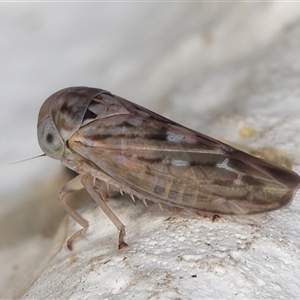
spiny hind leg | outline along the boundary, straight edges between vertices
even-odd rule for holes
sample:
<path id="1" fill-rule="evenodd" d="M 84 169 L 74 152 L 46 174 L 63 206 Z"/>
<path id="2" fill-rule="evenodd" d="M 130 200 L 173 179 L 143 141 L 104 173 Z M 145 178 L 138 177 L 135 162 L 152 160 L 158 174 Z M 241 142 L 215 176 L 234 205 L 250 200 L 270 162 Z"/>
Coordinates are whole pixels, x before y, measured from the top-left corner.
<path id="1" fill-rule="evenodd" d="M 69 250 L 73 250 L 73 243 L 76 238 L 81 234 L 86 232 L 89 226 L 89 225 L 88 221 L 81 217 L 73 208 L 68 205 L 66 201 L 66 197 L 67 195 L 78 191 L 84 188 L 84 186 L 81 181 L 82 177 L 81 174 L 70 181 L 63 187 L 59 193 L 58 198 L 59 201 L 62 206 L 71 218 L 76 222 L 83 227 L 83 228 L 71 236 L 67 242 L 67 246 Z"/>
<path id="2" fill-rule="evenodd" d="M 95 179 L 92 177 L 84 176 L 81 180 L 82 183 L 88 192 L 92 197 L 107 216 L 117 228 L 119 230 L 118 247 L 120 249 L 126 248 L 128 246 L 124 241 L 125 231 L 125 227 L 123 224 L 107 205 L 105 200 L 106 191 L 107 191 L 104 185 L 102 186 L 98 181 L 96 187 L 95 186 Z"/>

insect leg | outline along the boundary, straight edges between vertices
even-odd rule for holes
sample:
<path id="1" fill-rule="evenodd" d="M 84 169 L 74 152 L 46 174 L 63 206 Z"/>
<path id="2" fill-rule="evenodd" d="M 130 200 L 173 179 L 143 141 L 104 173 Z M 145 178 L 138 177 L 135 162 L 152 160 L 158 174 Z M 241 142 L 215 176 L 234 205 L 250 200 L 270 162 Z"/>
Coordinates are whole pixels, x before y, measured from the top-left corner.
<path id="1" fill-rule="evenodd" d="M 88 221 L 81 217 L 74 209 L 69 206 L 66 202 L 65 196 L 68 194 L 73 193 L 80 190 L 84 188 L 84 186 L 81 181 L 82 177 L 81 174 L 70 181 L 63 187 L 59 193 L 58 198 L 59 201 L 62 206 L 69 215 L 72 218 L 80 225 L 83 227 L 83 228 L 71 236 L 67 242 L 67 246 L 69 250 L 73 250 L 73 241 L 81 234 L 86 232 L 89 226 L 89 225 Z"/>
<path id="2" fill-rule="evenodd" d="M 124 241 L 125 231 L 125 227 L 123 224 L 108 206 L 103 198 L 95 191 L 93 178 L 90 178 L 86 176 L 82 178 L 82 183 L 88 192 L 92 197 L 107 216 L 113 223 L 117 228 L 119 231 L 119 238 L 118 243 L 119 241 L 118 248 L 122 249 L 128 246 Z"/>

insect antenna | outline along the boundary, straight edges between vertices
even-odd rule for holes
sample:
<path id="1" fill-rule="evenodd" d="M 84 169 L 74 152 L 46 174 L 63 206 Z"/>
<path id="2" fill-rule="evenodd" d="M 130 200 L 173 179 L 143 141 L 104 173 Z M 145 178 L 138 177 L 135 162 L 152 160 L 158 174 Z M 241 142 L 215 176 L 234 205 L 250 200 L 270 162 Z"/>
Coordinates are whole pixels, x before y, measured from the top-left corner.
<path id="1" fill-rule="evenodd" d="M 18 161 L 17 162 L 9 163 L 9 165 L 11 165 L 23 162 L 34 159 L 41 157 L 46 156 L 46 154 L 43 154 L 33 157 Z"/>

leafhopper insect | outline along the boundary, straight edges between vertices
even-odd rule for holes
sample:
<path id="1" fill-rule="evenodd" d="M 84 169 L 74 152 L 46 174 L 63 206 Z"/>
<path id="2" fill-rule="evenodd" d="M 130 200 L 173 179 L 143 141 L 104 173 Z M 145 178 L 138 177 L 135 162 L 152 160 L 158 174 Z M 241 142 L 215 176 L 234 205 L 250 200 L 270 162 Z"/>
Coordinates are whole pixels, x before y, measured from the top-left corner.
<path id="1" fill-rule="evenodd" d="M 63 187 L 59 194 L 59 200 L 66 211 L 82 228 L 69 239 L 67 245 L 71 251 L 73 241 L 82 233 L 87 231 L 89 223 L 68 205 L 65 199 L 66 194 L 85 188 L 100 207 L 119 230 L 118 249 L 128 246 L 124 241 L 125 227 L 106 203 L 111 188 L 138 198 L 146 204 L 146 200 L 175 207 L 186 208 L 205 214 L 217 215 L 247 215 L 267 212 L 282 208 L 290 204 L 299 186 L 300 176 L 292 171 L 241 151 L 205 135 L 176 123 L 149 110 L 102 89 L 83 87 L 72 87 L 56 92 L 45 101 L 40 110 L 37 127 L 39 144 L 44 153 L 50 157 L 59 160 L 67 167 L 80 174 Z"/>

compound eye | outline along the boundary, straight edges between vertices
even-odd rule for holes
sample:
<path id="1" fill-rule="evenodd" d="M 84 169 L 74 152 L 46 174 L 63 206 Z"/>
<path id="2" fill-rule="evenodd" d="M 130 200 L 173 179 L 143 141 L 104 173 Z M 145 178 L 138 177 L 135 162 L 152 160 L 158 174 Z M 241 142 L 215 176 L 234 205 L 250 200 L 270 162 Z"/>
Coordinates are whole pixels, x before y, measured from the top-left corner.
<path id="1" fill-rule="evenodd" d="M 38 141 L 41 148 L 46 155 L 52 158 L 57 159 L 61 159 L 63 155 L 64 151 L 64 143 L 60 135 L 57 130 L 53 124 L 51 119 L 47 118 L 40 123 L 38 125 Z"/>

